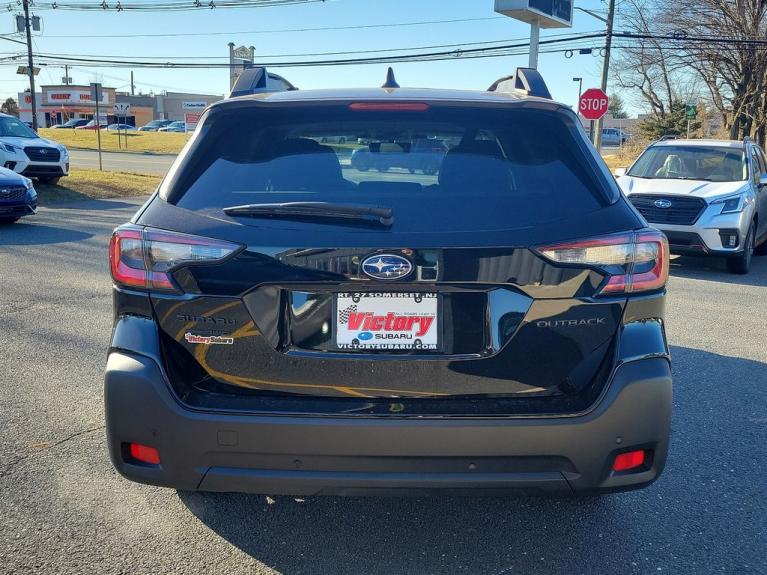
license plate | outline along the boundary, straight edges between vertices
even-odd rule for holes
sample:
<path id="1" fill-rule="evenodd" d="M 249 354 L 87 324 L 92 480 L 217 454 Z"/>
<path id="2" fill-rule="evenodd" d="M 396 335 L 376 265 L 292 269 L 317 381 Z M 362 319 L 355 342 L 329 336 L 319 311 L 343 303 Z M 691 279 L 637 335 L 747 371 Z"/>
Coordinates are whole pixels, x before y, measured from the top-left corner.
<path id="1" fill-rule="evenodd" d="M 337 293 L 335 311 L 335 342 L 338 349 L 358 350 L 439 350 L 440 338 L 439 298 L 437 293 L 350 293 Z"/>

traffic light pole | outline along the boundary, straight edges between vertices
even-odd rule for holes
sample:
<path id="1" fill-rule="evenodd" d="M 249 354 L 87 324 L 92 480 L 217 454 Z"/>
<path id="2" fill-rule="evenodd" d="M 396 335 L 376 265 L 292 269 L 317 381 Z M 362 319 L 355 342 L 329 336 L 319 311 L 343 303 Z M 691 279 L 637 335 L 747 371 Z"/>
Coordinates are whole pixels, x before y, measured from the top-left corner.
<path id="1" fill-rule="evenodd" d="M 37 110 L 36 93 L 34 73 L 33 57 L 31 35 L 31 25 L 29 11 L 29 0 L 22 0 L 24 14 L 26 35 L 28 62 L 28 72 L 31 92 L 32 124 L 33 130 L 37 131 L 38 127 Z"/>
<path id="2" fill-rule="evenodd" d="M 611 52 L 613 28 L 615 13 L 615 0 L 610 0 L 608 7 L 607 25 L 606 36 L 605 54 L 602 72 L 601 85 L 602 91 L 607 95 L 607 89 L 609 70 Z M 593 140 L 595 148 L 600 151 L 602 140 L 603 117 L 596 122 L 596 128 Z"/>

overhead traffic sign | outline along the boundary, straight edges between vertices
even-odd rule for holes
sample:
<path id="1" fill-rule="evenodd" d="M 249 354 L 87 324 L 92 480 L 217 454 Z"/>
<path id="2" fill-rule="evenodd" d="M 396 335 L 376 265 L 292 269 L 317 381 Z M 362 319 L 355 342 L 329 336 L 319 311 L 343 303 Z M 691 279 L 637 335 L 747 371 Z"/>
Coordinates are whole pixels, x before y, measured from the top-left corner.
<path id="1" fill-rule="evenodd" d="M 595 88 L 590 88 L 583 93 L 579 101 L 579 111 L 582 116 L 589 120 L 598 120 L 607 113 L 609 105 L 609 98 L 601 89 Z"/>

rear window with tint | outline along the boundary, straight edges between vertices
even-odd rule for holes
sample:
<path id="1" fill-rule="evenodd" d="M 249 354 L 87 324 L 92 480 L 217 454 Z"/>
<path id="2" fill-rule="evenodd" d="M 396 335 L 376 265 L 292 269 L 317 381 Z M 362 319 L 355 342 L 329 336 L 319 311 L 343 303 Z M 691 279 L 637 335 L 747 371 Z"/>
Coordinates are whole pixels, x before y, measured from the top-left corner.
<path id="1" fill-rule="evenodd" d="M 223 208 L 248 204 L 305 201 L 337 202 L 389 207 L 394 210 L 396 230 L 416 231 L 425 227 L 447 231 L 509 229 L 576 217 L 611 203 L 611 191 L 587 159 L 584 147 L 576 141 L 576 129 L 563 114 L 543 111 L 437 107 L 418 112 L 353 111 L 345 107 L 311 107 L 217 110 L 206 120 L 167 196 L 180 207 L 223 217 Z M 259 220 L 237 217 L 244 224 L 259 225 Z"/>

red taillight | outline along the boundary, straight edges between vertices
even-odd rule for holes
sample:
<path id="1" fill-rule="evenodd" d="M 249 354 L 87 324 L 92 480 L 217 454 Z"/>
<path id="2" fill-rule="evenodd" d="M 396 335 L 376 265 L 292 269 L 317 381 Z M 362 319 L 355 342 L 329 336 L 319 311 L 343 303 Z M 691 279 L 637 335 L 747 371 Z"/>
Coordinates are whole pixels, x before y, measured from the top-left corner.
<path id="1" fill-rule="evenodd" d="M 388 111 L 395 112 L 399 111 L 424 112 L 429 110 L 429 105 L 422 102 L 357 102 L 349 104 L 349 110 L 354 111 Z"/>
<path id="2" fill-rule="evenodd" d="M 606 274 L 608 278 L 597 295 L 606 295 L 656 290 L 664 287 L 667 281 L 669 272 L 669 248 L 665 236 L 657 230 L 649 229 L 639 231 L 594 238 L 541 247 L 534 251 L 554 263 L 593 267 Z"/>
<path id="3" fill-rule="evenodd" d="M 646 454 L 644 450 L 638 450 L 620 454 L 616 456 L 613 465 L 613 471 L 618 472 L 625 471 L 638 468 L 644 465 L 646 457 Z"/>
<path id="4" fill-rule="evenodd" d="M 111 237 L 109 252 L 111 273 L 116 284 L 126 287 L 164 291 L 177 291 L 170 277 L 170 272 L 183 265 L 215 262 L 225 259 L 240 248 L 237 244 L 191 235 L 144 228 L 129 224 L 117 228 Z"/>
<path id="5" fill-rule="evenodd" d="M 129 443 L 129 454 L 132 459 L 139 462 L 154 465 L 160 465 L 160 459 L 159 452 L 156 448 L 136 443 Z"/>

